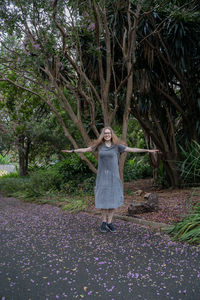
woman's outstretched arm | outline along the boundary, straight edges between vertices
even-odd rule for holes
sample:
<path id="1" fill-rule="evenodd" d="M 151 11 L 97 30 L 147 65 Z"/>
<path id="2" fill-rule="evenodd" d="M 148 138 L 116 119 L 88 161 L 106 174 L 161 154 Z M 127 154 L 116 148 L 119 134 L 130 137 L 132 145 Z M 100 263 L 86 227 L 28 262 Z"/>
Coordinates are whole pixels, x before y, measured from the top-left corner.
<path id="1" fill-rule="evenodd" d="M 93 152 L 92 147 L 88 147 L 86 148 L 81 148 L 69 150 L 61 150 L 61 152 L 72 153 L 79 153 L 92 152 L 92 150 Z"/>
<path id="2" fill-rule="evenodd" d="M 144 149 L 136 148 L 126 147 L 124 151 L 125 152 L 135 152 L 140 153 L 145 152 L 152 153 L 156 153 L 161 152 L 157 149 L 150 150 L 148 149 Z"/>

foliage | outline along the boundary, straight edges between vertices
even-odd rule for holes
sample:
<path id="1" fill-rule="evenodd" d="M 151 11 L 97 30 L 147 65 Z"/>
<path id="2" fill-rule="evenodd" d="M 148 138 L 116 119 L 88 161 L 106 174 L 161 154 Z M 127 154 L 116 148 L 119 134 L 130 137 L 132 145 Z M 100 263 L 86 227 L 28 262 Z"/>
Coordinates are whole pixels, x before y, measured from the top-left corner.
<path id="1" fill-rule="evenodd" d="M 128 159 L 125 164 L 124 173 L 124 181 L 128 182 L 129 181 L 133 181 L 137 179 L 152 177 L 152 169 L 150 165 L 148 160 L 148 156 L 144 156 L 140 158 L 135 157 L 132 159 Z"/>
<path id="2" fill-rule="evenodd" d="M 0 107 L 1 125 L 0 129 L 1 143 L 4 143 L 4 147 L 8 151 L 14 151 L 19 161 L 20 153 L 27 162 L 27 167 L 29 162 L 33 162 L 37 160 L 46 163 L 50 161 L 52 154 L 57 155 L 57 158 L 61 156 L 60 149 L 66 145 L 66 140 L 64 134 L 55 117 L 49 110 L 47 106 L 41 102 L 39 98 L 16 87 L 10 83 L 0 82 L 1 92 L 1 103 Z"/>
<path id="3" fill-rule="evenodd" d="M 192 139 L 198 140 L 200 135 L 199 115 L 200 111 L 199 98 L 199 76 L 200 72 L 199 57 L 200 52 L 199 33 L 199 1 L 184 1 L 179 0 L 167 1 L 123 1 L 119 0 L 111 1 L 89 1 L 85 0 L 69 1 L 35 1 L 33 6 L 32 1 L 2 0 L 0 6 L 2 49 L 1 53 L 0 80 L 8 81 L 25 90 L 28 96 L 28 91 L 42 99 L 44 103 L 49 105 L 59 121 L 70 144 L 77 145 L 89 145 L 92 139 L 98 136 L 99 130 L 104 124 L 121 124 L 120 130 L 122 138 L 127 141 L 127 123 L 131 112 L 139 121 L 147 135 L 151 137 L 153 142 L 162 152 L 162 161 L 170 184 L 176 186 L 180 184 L 179 174 L 175 168 L 175 162 L 177 158 L 177 141 L 184 145 Z M 78 129 L 75 133 L 72 127 Z M 90 165 L 95 173 L 95 168 Z M 66 123 L 66 114 L 68 119 Z"/>
<path id="4" fill-rule="evenodd" d="M 157 168 L 157 178 L 154 179 L 154 186 L 155 186 L 161 187 L 162 185 L 162 188 L 169 188 L 169 180 L 167 180 L 167 174 L 162 162 L 161 160 L 158 170 Z"/>
<path id="5" fill-rule="evenodd" d="M 200 134 L 200 125 L 199 121 L 200 107 L 200 93 L 199 82 L 200 70 L 199 57 L 200 53 L 199 32 L 200 25 L 199 10 L 199 2 L 195 1 L 168 1 L 168 3 L 164 8 L 163 6 L 152 12 L 151 17 L 144 18 L 139 27 L 137 60 L 135 73 L 136 95 L 133 100 L 132 105 L 132 114 L 139 120 L 146 132 L 163 154 L 162 159 L 163 166 L 165 170 L 167 179 L 169 184 L 180 185 L 181 181 L 179 173 L 176 169 L 176 161 L 179 156 L 178 150 L 178 142 L 184 147 L 193 139 L 199 142 Z"/>
<path id="6" fill-rule="evenodd" d="M 30 176 L 19 177 L 17 173 L 4 174 L 0 179 L 0 190 L 9 196 L 18 197 L 23 200 L 43 204 L 47 203 L 62 206 L 64 210 L 70 210 L 70 212 L 76 212 L 85 208 L 91 203 L 91 199 L 86 194 L 93 195 L 94 189 L 95 177 L 91 170 L 87 166 L 79 157 L 74 154 L 67 159 L 47 168 L 37 168 L 31 171 Z M 87 156 L 92 160 L 94 160 L 91 154 Z M 79 194 L 79 199 L 75 196 Z M 84 198 L 80 198 L 82 195 Z"/>
<path id="7" fill-rule="evenodd" d="M 144 136 L 144 133 L 142 128 L 137 119 L 132 116 L 131 116 L 128 123 L 127 138 L 127 142 L 128 146 L 138 148 L 146 148 L 146 144 Z"/>
<path id="8" fill-rule="evenodd" d="M 70 155 L 67 159 L 48 167 L 44 168 L 38 168 L 32 171 L 29 176 L 24 177 L 20 178 L 12 178 L 15 176 L 11 175 L 2 176 L 0 183 L 0 189 L 4 192 L 8 193 L 9 195 L 16 196 L 16 193 L 20 193 L 26 198 L 35 198 L 43 196 L 47 193 L 63 192 L 67 194 L 79 194 L 93 193 L 95 179 L 94 175 L 87 165 L 81 160 L 82 159 L 75 154 L 74 155 Z M 93 155 L 87 155 L 89 160 L 90 159 L 94 161 Z"/>
<path id="9" fill-rule="evenodd" d="M 3 156 L 1 153 L 0 156 L 0 164 L 9 164 L 10 160 L 8 156 Z"/>
<path id="10" fill-rule="evenodd" d="M 64 202 L 67 203 L 63 205 L 62 210 L 67 210 L 71 212 L 72 213 L 78 213 L 76 212 L 81 211 L 85 209 L 91 204 L 91 200 L 87 197 L 81 198 L 74 197 L 72 201 L 72 199 L 68 199 Z"/>
<path id="11" fill-rule="evenodd" d="M 4 176 L 0 179 L 0 186 L 1 192 L 5 193 L 8 196 L 13 196 L 25 201 L 40 204 L 48 204 L 57 205 L 64 210 L 68 210 L 73 213 L 75 213 L 85 208 L 90 205 L 93 199 L 86 195 L 79 194 L 78 197 L 75 195 L 70 193 L 69 195 L 64 191 L 59 192 L 55 190 L 44 190 L 44 185 L 43 187 L 39 186 L 36 188 L 34 183 L 31 178 L 25 177 L 19 177 L 19 175 L 12 173 Z"/>
<path id="12" fill-rule="evenodd" d="M 180 145 L 182 157 L 183 160 L 181 162 L 177 162 L 178 168 L 184 181 L 184 184 L 189 184 L 189 183 L 193 184 L 198 183 L 200 182 L 200 154 L 199 156 L 200 150 L 200 144 L 195 141 L 192 141 L 192 143 L 188 145 L 187 149 L 186 150 L 181 147 Z"/>
<path id="13" fill-rule="evenodd" d="M 8 175 L 2 176 L 0 179 L 0 190 L 4 193 L 9 196 L 16 196 L 17 191 L 18 192 L 23 191 L 25 192 L 28 186 L 29 180 L 28 178 L 19 177 L 19 175 L 17 176 L 13 176 L 9 174 Z"/>
<path id="14" fill-rule="evenodd" d="M 180 222 L 175 225 L 169 230 L 169 234 L 172 234 L 174 238 L 174 240 L 185 241 L 189 243 L 199 244 L 200 246 L 200 203 L 198 203 L 190 213 L 188 217 L 185 218 Z"/>

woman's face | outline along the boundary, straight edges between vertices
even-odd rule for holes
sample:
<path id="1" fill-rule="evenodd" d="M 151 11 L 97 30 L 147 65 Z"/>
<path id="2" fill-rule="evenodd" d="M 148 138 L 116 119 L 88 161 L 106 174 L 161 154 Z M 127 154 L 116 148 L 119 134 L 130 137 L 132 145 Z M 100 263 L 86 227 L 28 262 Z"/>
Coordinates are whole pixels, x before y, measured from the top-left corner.
<path id="1" fill-rule="evenodd" d="M 111 141 L 112 135 L 110 129 L 105 129 L 104 134 L 104 140 L 107 141 Z"/>

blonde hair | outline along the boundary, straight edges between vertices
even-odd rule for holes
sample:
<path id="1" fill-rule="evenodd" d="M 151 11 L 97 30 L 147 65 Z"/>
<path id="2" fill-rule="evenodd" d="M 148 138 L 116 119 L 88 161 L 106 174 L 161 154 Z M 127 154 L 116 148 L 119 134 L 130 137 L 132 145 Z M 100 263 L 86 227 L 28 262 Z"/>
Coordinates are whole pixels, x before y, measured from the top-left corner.
<path id="1" fill-rule="evenodd" d="M 117 137 L 112 128 L 108 126 L 104 127 L 101 131 L 101 133 L 98 138 L 94 141 L 93 142 L 91 145 L 91 147 L 95 150 L 101 145 L 104 143 L 104 133 L 106 129 L 110 130 L 111 134 L 111 142 L 115 145 L 121 144 L 126 145 L 126 143 Z"/>

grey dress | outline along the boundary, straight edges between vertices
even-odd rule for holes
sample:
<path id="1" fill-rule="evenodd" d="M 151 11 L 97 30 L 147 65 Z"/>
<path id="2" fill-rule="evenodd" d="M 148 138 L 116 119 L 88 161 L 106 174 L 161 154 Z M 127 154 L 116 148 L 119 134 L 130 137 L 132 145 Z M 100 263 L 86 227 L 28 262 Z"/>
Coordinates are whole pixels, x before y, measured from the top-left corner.
<path id="1" fill-rule="evenodd" d="M 112 144 L 109 148 L 103 143 L 98 149 L 98 169 L 96 181 L 95 194 L 95 204 L 96 208 L 107 209 L 114 209 L 122 205 L 123 205 L 124 200 L 122 183 L 120 179 L 119 172 L 119 167 L 118 163 L 119 159 L 119 154 L 125 151 L 126 146 L 120 144 L 116 146 Z"/>

